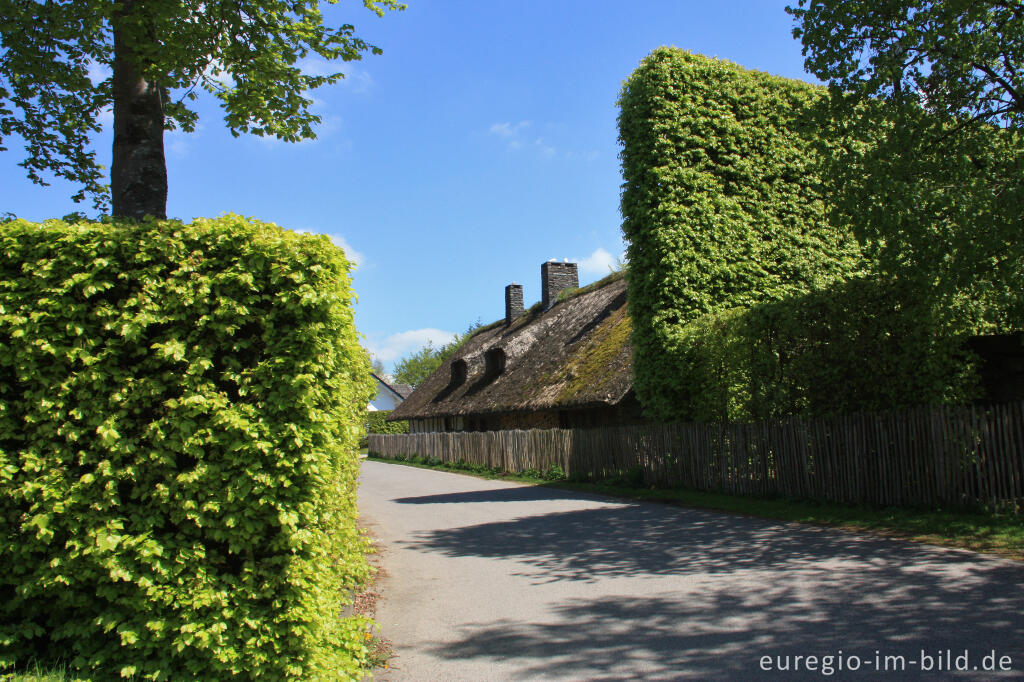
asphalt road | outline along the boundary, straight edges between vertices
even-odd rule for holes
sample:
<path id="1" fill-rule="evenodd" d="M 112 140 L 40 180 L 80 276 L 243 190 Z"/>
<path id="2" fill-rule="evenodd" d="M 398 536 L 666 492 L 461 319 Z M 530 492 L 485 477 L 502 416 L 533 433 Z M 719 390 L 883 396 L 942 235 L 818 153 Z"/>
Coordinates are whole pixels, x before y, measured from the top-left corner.
<path id="1" fill-rule="evenodd" d="M 359 496 L 363 521 L 382 543 L 384 569 L 376 618 L 395 648 L 390 670 L 374 676 L 386 680 L 854 679 L 1024 679 L 1024 564 L 976 554 L 805 526 L 530 487 L 396 465 L 364 462 Z M 1011 668 L 1003 673 L 984 670 L 988 664 Z"/>

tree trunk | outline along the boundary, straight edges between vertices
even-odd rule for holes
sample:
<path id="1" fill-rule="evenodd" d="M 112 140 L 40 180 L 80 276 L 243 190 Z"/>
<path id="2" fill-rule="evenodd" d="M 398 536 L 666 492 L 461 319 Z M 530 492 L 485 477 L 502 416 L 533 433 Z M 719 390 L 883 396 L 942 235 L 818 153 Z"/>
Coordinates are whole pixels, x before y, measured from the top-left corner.
<path id="1" fill-rule="evenodd" d="M 130 16 L 137 2 L 128 0 L 114 21 L 113 104 L 114 124 L 113 153 L 111 174 L 112 211 L 114 217 L 139 220 L 148 215 L 162 219 L 166 217 L 167 178 L 163 139 L 164 126 L 163 91 L 158 84 L 149 82 L 140 74 L 132 47 L 139 39 L 139 35 L 125 36 L 120 19 L 127 19 L 132 31 L 138 31 L 137 17 Z"/>

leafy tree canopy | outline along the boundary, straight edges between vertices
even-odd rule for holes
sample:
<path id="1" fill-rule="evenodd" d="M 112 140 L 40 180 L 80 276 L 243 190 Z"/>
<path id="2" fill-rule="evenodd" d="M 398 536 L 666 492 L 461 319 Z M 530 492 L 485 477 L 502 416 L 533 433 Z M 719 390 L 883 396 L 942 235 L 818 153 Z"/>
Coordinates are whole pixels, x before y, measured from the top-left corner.
<path id="1" fill-rule="evenodd" d="M 807 70 L 847 92 L 863 96 L 915 102 L 930 112 L 955 117 L 964 122 L 985 121 L 1009 128 L 1024 128 L 1024 4 L 1019 0 L 875 0 L 868 2 L 850 2 L 843 0 L 799 0 L 799 8 L 786 8 L 798 21 L 793 35 L 803 41 Z"/>
<path id="2" fill-rule="evenodd" d="M 32 181 L 45 185 L 49 173 L 81 185 L 75 201 L 91 196 L 98 209 L 106 206 L 106 190 L 94 152 L 88 150 L 89 137 L 100 129 L 97 117 L 106 106 L 114 104 L 115 150 L 118 142 L 118 77 L 139 83 L 142 90 L 152 89 L 157 114 L 153 138 L 166 129 L 194 130 L 198 116 L 190 104 L 204 90 L 218 98 L 225 111 L 225 123 L 233 134 L 272 135 L 289 142 L 315 137 L 314 128 L 320 118 L 308 110 L 312 102 L 304 92 L 341 79 L 343 74 L 313 75 L 303 73 L 300 60 L 314 55 L 327 60 L 357 60 L 365 52 L 381 52 L 355 35 L 353 25 L 324 26 L 319 0 L 179 0 L 161 3 L 130 0 L 0 0 L 0 151 L 12 135 L 24 139 L 26 155 L 21 164 Z M 377 14 L 405 7 L 395 0 L 362 0 L 364 6 Z M 113 73 L 97 83 L 89 74 Z M 161 142 L 157 164 L 164 164 Z M 118 197 L 115 177 L 115 214 Z"/>
<path id="3" fill-rule="evenodd" d="M 420 350 L 416 351 L 401 359 L 396 363 L 393 378 L 395 383 L 407 384 L 415 388 L 421 384 L 446 360 L 454 354 L 482 324 L 478 321 L 469 326 L 465 333 L 456 335 L 450 343 L 436 347 L 429 341 Z"/>
<path id="4" fill-rule="evenodd" d="M 823 155 L 833 220 L 851 228 L 881 271 L 917 285 L 921 294 L 937 299 L 945 309 L 967 313 L 966 324 L 977 331 L 1020 328 L 1024 319 L 1024 242 L 1021 238 L 1024 212 L 1024 4 L 1017 0 L 875 0 L 871 2 L 846 2 L 839 0 L 800 0 L 798 8 L 786 8 L 796 19 L 794 35 L 803 41 L 807 69 L 830 84 L 833 97 L 823 101 L 822 137 L 845 140 Z"/>
<path id="5" fill-rule="evenodd" d="M 393 375 L 395 383 L 401 383 L 416 387 L 423 383 L 441 364 L 451 354 L 446 352 L 448 345 L 434 348 L 432 342 L 428 342 L 424 347 L 402 358 L 396 363 Z"/>

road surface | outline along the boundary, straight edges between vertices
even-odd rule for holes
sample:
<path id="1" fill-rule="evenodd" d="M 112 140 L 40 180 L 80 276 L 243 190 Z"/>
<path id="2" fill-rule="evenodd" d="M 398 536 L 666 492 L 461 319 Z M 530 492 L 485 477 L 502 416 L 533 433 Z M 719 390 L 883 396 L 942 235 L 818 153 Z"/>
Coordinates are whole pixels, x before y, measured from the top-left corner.
<path id="1" fill-rule="evenodd" d="M 364 461 L 359 496 L 363 522 L 380 541 L 386 575 L 380 582 L 377 619 L 396 650 L 389 670 L 375 674 L 376 680 L 402 680 L 839 679 L 1024 679 L 1024 564 L 987 556 L 814 527 L 527 486 L 389 464 Z"/>

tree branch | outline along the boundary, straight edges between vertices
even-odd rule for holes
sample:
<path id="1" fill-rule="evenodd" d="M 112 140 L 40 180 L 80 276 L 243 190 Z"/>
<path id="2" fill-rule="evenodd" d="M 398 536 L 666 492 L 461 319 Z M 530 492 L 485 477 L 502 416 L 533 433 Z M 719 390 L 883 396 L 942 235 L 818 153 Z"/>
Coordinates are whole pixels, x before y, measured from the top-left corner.
<path id="1" fill-rule="evenodd" d="M 983 72 L 1002 86 L 1014 101 L 1015 108 L 1024 112 L 1024 102 L 1022 102 L 1017 90 L 1014 86 L 1009 83 L 993 70 L 985 65 L 972 62 L 971 66 L 976 69 Z"/>

